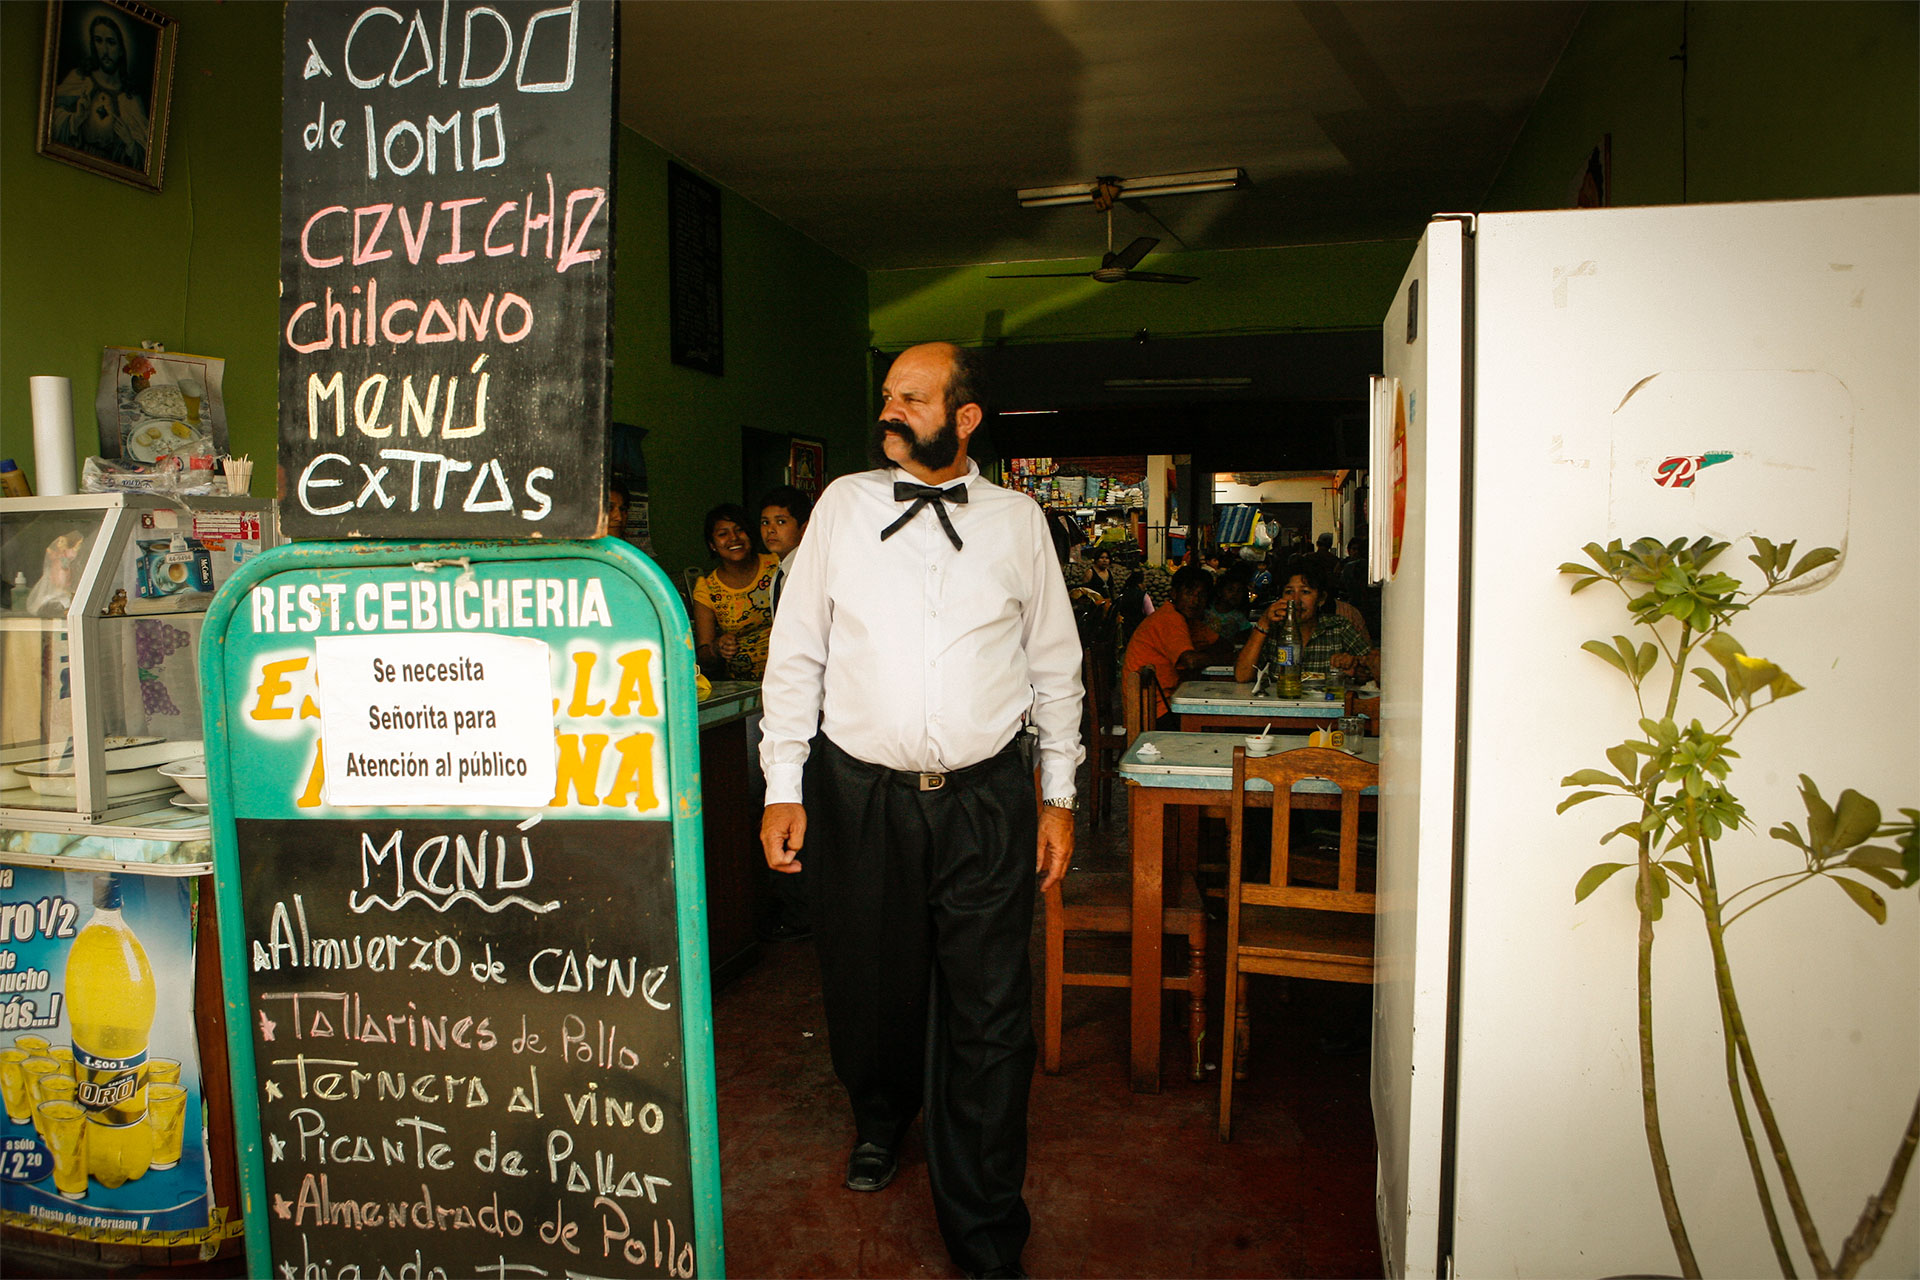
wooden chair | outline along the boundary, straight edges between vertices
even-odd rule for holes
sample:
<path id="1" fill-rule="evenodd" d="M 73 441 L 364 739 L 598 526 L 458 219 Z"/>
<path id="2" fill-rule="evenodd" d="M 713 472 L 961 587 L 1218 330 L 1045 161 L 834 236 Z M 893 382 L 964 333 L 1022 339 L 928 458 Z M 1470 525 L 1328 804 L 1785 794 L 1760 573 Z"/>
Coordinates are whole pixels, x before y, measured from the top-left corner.
<path id="1" fill-rule="evenodd" d="M 1043 1069 L 1050 1075 L 1060 1071 L 1064 989 L 1069 986 L 1130 988 L 1131 978 L 1123 955 L 1119 970 L 1066 969 L 1067 935 L 1103 935 L 1131 938 L 1132 923 L 1132 872 L 1111 872 L 1072 872 L 1044 895 L 1046 919 Z M 1204 1079 L 1202 1048 L 1206 1023 L 1205 980 L 1206 918 L 1198 889 L 1190 872 L 1175 872 L 1162 914 L 1162 932 L 1184 937 L 1187 943 L 1186 972 L 1163 975 L 1161 989 L 1187 991 L 1189 999 L 1190 1074 L 1194 1080 Z M 1123 698 L 1129 724 L 1152 724 L 1162 697 L 1151 667 L 1123 678 Z"/>
<path id="2" fill-rule="evenodd" d="M 1089 773 L 1089 827 L 1097 830 L 1104 824 L 1111 804 L 1111 794 L 1119 761 L 1131 741 L 1123 721 L 1115 721 L 1112 693 L 1111 661 L 1103 661 L 1096 646 L 1090 645 L 1083 650 L 1084 727 Z"/>
<path id="3" fill-rule="evenodd" d="M 1336 749 L 1307 747 L 1264 758 L 1247 758 L 1244 747 L 1233 749 L 1233 801 L 1230 811 L 1224 1009 L 1231 1011 L 1234 1027 L 1232 1064 L 1222 1061 L 1219 1130 L 1221 1141 L 1230 1140 L 1233 1081 L 1244 1077 L 1249 1038 L 1245 974 L 1259 973 L 1321 980 L 1364 983 L 1372 981 L 1375 897 L 1372 870 L 1359 865 L 1360 798 L 1363 788 L 1377 785 L 1378 766 Z M 1337 861 L 1319 869 L 1293 847 L 1292 806 L 1285 800 L 1298 780 L 1311 777 L 1328 779 L 1342 790 Z M 1273 786 L 1271 861 L 1264 879 L 1248 878 L 1245 848 L 1247 783 L 1258 778 Z"/>

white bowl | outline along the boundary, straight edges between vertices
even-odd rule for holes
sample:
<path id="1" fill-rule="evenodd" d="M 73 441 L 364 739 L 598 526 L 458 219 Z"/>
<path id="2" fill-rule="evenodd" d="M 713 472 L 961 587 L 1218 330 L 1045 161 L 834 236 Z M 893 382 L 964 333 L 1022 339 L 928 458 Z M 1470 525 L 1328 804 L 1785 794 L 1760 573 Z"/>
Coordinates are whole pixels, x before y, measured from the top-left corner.
<path id="1" fill-rule="evenodd" d="M 1247 735 L 1245 739 L 1248 756 L 1263 757 L 1272 753 L 1277 750 L 1278 744 L 1276 738 L 1270 735 Z"/>
<path id="2" fill-rule="evenodd" d="M 160 767 L 158 772 L 171 780 L 194 801 L 206 803 L 209 799 L 205 757 L 201 755 L 177 761 Z"/>

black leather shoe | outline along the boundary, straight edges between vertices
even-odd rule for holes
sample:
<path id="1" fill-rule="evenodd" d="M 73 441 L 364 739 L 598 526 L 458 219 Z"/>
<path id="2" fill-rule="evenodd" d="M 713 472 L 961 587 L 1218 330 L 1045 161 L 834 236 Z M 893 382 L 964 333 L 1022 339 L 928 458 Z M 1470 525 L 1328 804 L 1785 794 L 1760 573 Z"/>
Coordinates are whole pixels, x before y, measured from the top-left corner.
<path id="1" fill-rule="evenodd" d="M 854 1148 L 848 1159 L 845 1186 L 857 1192 L 877 1192 L 889 1185 L 897 1173 L 898 1157 L 895 1151 L 870 1142 L 862 1142 Z"/>

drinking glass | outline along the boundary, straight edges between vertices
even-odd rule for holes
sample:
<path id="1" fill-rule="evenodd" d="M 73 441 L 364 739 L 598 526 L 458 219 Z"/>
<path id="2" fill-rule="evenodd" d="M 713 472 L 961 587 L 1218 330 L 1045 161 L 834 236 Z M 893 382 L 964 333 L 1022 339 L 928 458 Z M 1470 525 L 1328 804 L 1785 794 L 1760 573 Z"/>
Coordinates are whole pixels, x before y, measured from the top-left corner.
<path id="1" fill-rule="evenodd" d="M 55 1187 L 61 1195 L 69 1199 L 83 1199 L 87 1193 L 88 1171 L 86 1156 L 86 1129 L 85 1110 L 75 1101 L 55 1100 L 40 1104 L 36 1111 L 36 1126 L 42 1133 L 53 1160 L 53 1178 Z"/>
<path id="2" fill-rule="evenodd" d="M 23 1119 L 32 1115 L 33 1108 L 42 1100 L 39 1091 L 40 1078 L 45 1075 L 58 1073 L 58 1062 L 50 1057 L 41 1054 L 28 1057 L 20 1065 L 20 1070 L 25 1086 L 25 1098 L 26 1114 Z"/>
<path id="3" fill-rule="evenodd" d="M 1358 755 L 1362 753 L 1366 731 L 1367 717 L 1360 715 L 1342 717 L 1338 719 L 1342 748 L 1351 754 Z"/>
<path id="4" fill-rule="evenodd" d="M 35 1129 L 45 1140 L 45 1132 L 39 1110 L 39 1104 L 51 1101 L 76 1101 L 77 1084 L 73 1079 L 56 1071 L 39 1075 L 33 1085 L 34 1095 L 32 1099 Z"/>
<path id="5" fill-rule="evenodd" d="M 61 1072 L 70 1078 L 77 1079 L 73 1051 L 70 1045 L 53 1045 L 46 1052 L 47 1056 L 53 1057 L 60 1065 Z"/>
<path id="6" fill-rule="evenodd" d="M 178 1060 L 155 1057 L 148 1060 L 147 1077 L 150 1083 L 156 1082 L 177 1084 L 180 1080 L 181 1064 Z"/>
<path id="7" fill-rule="evenodd" d="M 36 1034 L 23 1034 L 15 1036 L 14 1041 L 15 1047 L 25 1050 L 29 1056 L 40 1055 L 46 1055 L 50 1046 L 49 1038 Z"/>
<path id="8" fill-rule="evenodd" d="M 149 1083 L 147 1122 L 153 1133 L 152 1169 L 172 1169 L 181 1158 L 186 1096 L 186 1090 L 177 1083 Z"/>
<path id="9" fill-rule="evenodd" d="M 0 1095 L 4 1100 L 4 1108 L 9 1120 L 17 1124 L 27 1121 L 31 1113 L 31 1104 L 21 1066 L 30 1055 L 21 1048 L 11 1047 L 0 1051 Z"/>

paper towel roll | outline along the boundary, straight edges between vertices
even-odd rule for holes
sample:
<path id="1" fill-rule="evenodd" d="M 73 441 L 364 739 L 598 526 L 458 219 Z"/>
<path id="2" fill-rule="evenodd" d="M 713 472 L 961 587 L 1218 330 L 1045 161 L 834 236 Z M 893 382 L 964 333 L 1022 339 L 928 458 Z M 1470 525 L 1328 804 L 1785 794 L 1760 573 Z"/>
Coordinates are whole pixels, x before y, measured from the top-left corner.
<path id="1" fill-rule="evenodd" d="M 36 491 L 43 496 L 73 495 L 77 490 L 74 434 L 72 416 L 70 379 L 62 376 L 31 376 L 30 381 L 35 457 Z"/>

